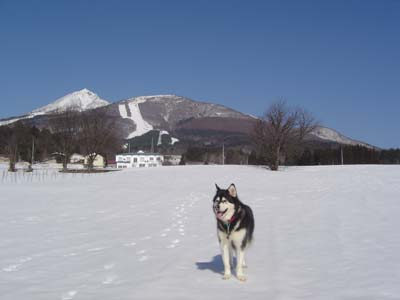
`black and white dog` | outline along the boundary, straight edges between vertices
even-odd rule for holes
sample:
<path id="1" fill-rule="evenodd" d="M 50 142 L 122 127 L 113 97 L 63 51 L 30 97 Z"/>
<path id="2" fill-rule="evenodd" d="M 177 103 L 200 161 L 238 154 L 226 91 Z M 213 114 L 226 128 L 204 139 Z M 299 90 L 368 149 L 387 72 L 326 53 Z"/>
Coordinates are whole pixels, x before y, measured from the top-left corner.
<path id="1" fill-rule="evenodd" d="M 245 281 L 246 279 L 243 272 L 243 267 L 245 267 L 244 252 L 252 240 L 254 228 L 254 218 L 251 208 L 239 201 L 235 185 L 231 184 L 227 189 L 221 189 L 216 185 L 217 190 L 213 200 L 213 209 L 217 219 L 217 232 L 222 254 L 222 258 L 224 266 L 224 274 L 223 279 L 229 279 L 231 276 L 231 266 L 233 249 L 236 251 L 236 272 L 237 278 L 241 281 Z"/>

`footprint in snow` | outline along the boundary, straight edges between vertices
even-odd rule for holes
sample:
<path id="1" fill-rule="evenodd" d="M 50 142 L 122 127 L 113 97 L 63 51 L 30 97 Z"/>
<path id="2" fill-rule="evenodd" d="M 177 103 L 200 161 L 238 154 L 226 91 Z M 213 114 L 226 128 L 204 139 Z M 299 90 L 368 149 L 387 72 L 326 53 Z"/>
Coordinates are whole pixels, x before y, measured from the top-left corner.
<path id="1" fill-rule="evenodd" d="M 113 275 L 108 275 L 102 283 L 106 285 L 108 284 L 112 284 L 118 277 L 119 276 Z"/>
<path id="2" fill-rule="evenodd" d="M 18 261 L 21 263 L 24 263 L 32 260 L 32 258 L 30 257 L 24 257 L 26 258 L 22 258 Z"/>
<path id="3" fill-rule="evenodd" d="M 111 264 L 107 264 L 103 266 L 105 270 L 110 270 L 114 268 L 115 266 L 115 264 L 113 263 L 109 263 Z"/>
<path id="4" fill-rule="evenodd" d="M 180 241 L 179 239 L 174 239 L 176 240 L 171 241 L 171 244 L 166 247 L 168 248 L 175 248 L 176 246 Z"/>
<path id="5" fill-rule="evenodd" d="M 74 297 L 77 293 L 77 291 L 73 291 L 75 290 L 71 291 L 70 291 L 62 295 L 62 300 L 69 300 L 74 298 Z"/>
<path id="6" fill-rule="evenodd" d="M 24 257 L 19 259 L 17 264 L 10 265 L 1 269 L 5 272 L 13 272 L 18 271 L 23 264 L 27 262 L 32 260 L 32 258 L 30 257 Z"/>
<path id="7" fill-rule="evenodd" d="M 131 247 L 136 245 L 136 242 L 132 242 L 124 244 L 124 246 Z"/>
<path id="8" fill-rule="evenodd" d="M 86 251 L 90 252 L 96 252 L 104 250 L 106 248 L 98 247 L 96 248 L 91 248 Z"/>
<path id="9" fill-rule="evenodd" d="M 10 265 L 1 269 L 5 272 L 11 272 L 18 271 L 18 268 L 21 266 L 19 265 Z"/>
<path id="10" fill-rule="evenodd" d="M 148 256 L 142 256 L 137 260 L 140 262 L 146 261 L 148 258 Z"/>
<path id="11" fill-rule="evenodd" d="M 77 253 L 67 253 L 69 254 L 65 254 L 62 256 L 67 257 L 72 257 L 77 255 Z"/>

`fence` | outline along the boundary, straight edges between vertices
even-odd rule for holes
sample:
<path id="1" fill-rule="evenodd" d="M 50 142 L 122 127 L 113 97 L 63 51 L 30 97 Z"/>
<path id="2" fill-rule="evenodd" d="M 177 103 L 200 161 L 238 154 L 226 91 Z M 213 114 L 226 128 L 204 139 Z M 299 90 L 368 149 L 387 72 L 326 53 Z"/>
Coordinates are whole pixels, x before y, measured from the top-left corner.
<path id="1" fill-rule="evenodd" d="M 10 172 L 6 169 L 0 170 L 1 178 L 0 184 L 7 184 L 13 183 L 17 184 L 22 183 L 36 183 L 43 182 L 56 181 L 63 180 L 71 178 L 85 178 L 96 175 L 100 176 L 107 173 L 67 173 L 61 172 L 57 169 L 35 169 L 31 172 L 27 172 L 24 170 L 19 170 L 16 172 Z"/>

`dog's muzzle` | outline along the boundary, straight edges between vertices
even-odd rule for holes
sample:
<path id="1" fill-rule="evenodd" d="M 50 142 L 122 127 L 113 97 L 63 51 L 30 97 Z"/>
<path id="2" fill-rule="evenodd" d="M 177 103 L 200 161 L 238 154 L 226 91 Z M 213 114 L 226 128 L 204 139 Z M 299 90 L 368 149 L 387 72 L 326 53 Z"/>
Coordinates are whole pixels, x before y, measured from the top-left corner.
<path id="1" fill-rule="evenodd" d="M 215 213 L 217 218 L 220 219 L 222 219 L 225 214 L 226 213 L 228 209 L 226 209 L 223 211 L 222 212 L 216 209 L 215 208 Z"/>

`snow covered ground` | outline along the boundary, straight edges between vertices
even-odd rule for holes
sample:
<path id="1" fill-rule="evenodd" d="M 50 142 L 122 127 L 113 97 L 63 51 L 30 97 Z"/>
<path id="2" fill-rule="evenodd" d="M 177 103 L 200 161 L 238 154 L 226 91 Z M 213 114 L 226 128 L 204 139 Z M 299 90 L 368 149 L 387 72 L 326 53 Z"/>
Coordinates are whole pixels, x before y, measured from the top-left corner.
<path id="1" fill-rule="evenodd" d="M 356 166 L 300 167 L 287 168 L 279 172 L 272 172 L 256 167 L 234 166 L 187 166 L 146 169 L 134 169 L 88 176 L 43 177 L 41 181 L 33 182 L 22 179 L 0 183 L 0 300 L 34 299 L 263 299 L 289 300 L 294 299 L 400 299 L 400 166 Z M 235 278 L 225 281 L 221 279 L 222 266 L 211 205 L 215 183 L 227 187 L 232 181 L 236 184 L 240 199 L 252 207 L 256 218 L 255 241 L 247 253 L 247 282 L 241 283 Z"/>

